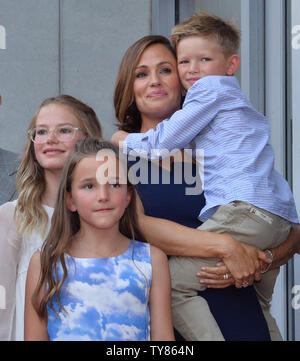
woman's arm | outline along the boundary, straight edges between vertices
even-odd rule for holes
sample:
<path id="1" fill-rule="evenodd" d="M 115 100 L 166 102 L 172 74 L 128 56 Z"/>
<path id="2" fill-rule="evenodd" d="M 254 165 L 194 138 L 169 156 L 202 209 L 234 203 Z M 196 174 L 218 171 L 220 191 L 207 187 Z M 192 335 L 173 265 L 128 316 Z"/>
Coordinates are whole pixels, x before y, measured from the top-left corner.
<path id="1" fill-rule="evenodd" d="M 166 255 L 158 248 L 151 246 L 152 277 L 152 281 L 150 291 L 149 303 L 151 320 L 150 323 L 151 341 L 175 341 L 173 330 L 171 310 L 171 285 L 168 261 Z"/>
<path id="2" fill-rule="evenodd" d="M 261 279 L 260 272 L 260 258 L 267 262 L 267 257 L 263 252 L 252 246 L 245 245 L 226 235 L 190 228 L 168 220 L 148 216 L 139 211 L 139 224 L 148 242 L 163 250 L 167 255 L 176 255 L 194 257 L 220 258 L 226 265 L 235 280 L 236 287 L 241 287 L 242 283 L 246 281 L 250 284 L 255 280 Z"/>
<path id="3" fill-rule="evenodd" d="M 38 282 L 41 269 L 40 252 L 36 252 L 32 257 L 29 266 L 27 275 L 26 286 L 25 306 L 24 331 L 24 341 L 49 341 L 49 338 L 47 330 L 47 320 L 40 318 L 35 309 L 32 302 L 32 296 L 36 287 Z"/>
<path id="4" fill-rule="evenodd" d="M 266 268 L 271 269 L 277 268 L 288 262 L 295 254 L 300 252 L 300 226 L 293 227 L 287 240 L 282 243 L 278 246 L 270 249 L 273 256 L 273 260 L 271 264 L 264 262 L 266 260 L 262 260 L 261 269 L 263 272 Z M 223 280 L 223 275 L 229 272 L 228 268 L 224 264 L 220 263 L 219 267 L 207 267 L 198 274 L 201 283 L 205 283 L 207 286 L 215 288 L 223 288 L 229 285 L 234 283 L 230 274 L 228 280 Z"/>
<path id="5" fill-rule="evenodd" d="M 278 246 L 270 249 L 272 253 L 273 259 L 269 269 L 272 269 L 280 267 L 282 265 L 286 264 L 294 255 L 295 254 L 300 252 L 300 225 L 293 227 L 286 241 L 285 241 Z M 269 266 L 263 263 L 263 269 L 267 266 Z"/>

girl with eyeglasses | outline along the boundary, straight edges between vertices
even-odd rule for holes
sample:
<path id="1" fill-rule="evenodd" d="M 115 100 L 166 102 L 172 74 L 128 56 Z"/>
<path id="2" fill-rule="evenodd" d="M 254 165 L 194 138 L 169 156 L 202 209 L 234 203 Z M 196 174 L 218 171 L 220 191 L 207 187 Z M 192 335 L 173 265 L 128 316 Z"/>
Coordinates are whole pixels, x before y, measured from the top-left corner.
<path id="1" fill-rule="evenodd" d="M 5 294 L 5 309 L 0 309 L 0 340 L 24 340 L 24 312 L 26 275 L 30 259 L 33 253 L 40 248 L 48 232 L 63 167 L 77 140 L 90 136 L 102 137 L 99 121 L 93 109 L 79 100 L 69 95 L 61 95 L 56 97 L 49 98 L 43 101 L 29 125 L 27 141 L 17 175 L 17 187 L 19 195 L 17 201 L 6 203 L 0 207 L 0 285 Z"/>

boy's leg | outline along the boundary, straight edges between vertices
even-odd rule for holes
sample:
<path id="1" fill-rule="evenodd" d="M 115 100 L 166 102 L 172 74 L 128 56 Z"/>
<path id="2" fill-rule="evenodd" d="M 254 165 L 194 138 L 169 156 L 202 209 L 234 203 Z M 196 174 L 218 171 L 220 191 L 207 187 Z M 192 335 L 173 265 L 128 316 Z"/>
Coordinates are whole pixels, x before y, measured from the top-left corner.
<path id="1" fill-rule="evenodd" d="M 201 291 L 205 290 L 206 286 L 200 283 L 196 273 L 201 270 L 201 266 L 215 266 L 219 259 L 210 258 L 176 257 L 172 256 L 169 261 L 172 284 L 172 307 L 173 323 L 178 332 L 187 340 L 224 340 L 223 336 L 213 316 L 205 299 L 199 296 L 197 291 Z M 216 213 L 212 217 L 199 227 L 200 230 L 205 230 L 220 233 L 224 233 L 223 223 L 227 223 L 231 211 L 231 207 L 224 206 L 219 208 Z"/>
<path id="2" fill-rule="evenodd" d="M 247 203 L 237 201 L 218 208 L 214 215 L 198 229 L 231 235 L 236 239 L 263 249 L 275 246 L 283 241 L 285 236 L 289 234 L 289 223 L 281 218 L 251 205 Z M 201 311 L 202 300 L 196 293 L 200 286 L 195 281 L 191 280 L 195 273 L 195 268 L 191 268 L 185 275 L 185 281 L 183 276 L 179 276 L 190 267 L 183 267 L 183 262 L 187 265 L 192 262 L 185 262 L 181 261 L 177 262 L 173 261 L 170 266 L 173 286 L 172 304 L 174 321 L 179 323 L 180 328 L 175 326 L 180 333 L 182 328 L 187 328 L 190 330 L 197 330 L 201 321 L 209 316 L 214 317 L 209 313 L 204 315 Z M 273 293 L 273 288 L 276 278 L 276 271 L 271 273 L 265 278 L 270 279 L 265 286 L 263 281 L 259 287 L 258 297 L 263 309 L 270 331 L 272 339 L 280 339 L 280 334 L 275 321 L 270 314 L 269 295 Z M 184 319 L 192 321 L 183 327 Z M 200 263 L 199 262 L 196 271 L 200 270 Z M 213 260 L 214 265 L 217 260 Z M 267 292 L 263 291 L 267 287 Z M 267 296 L 262 298 L 262 294 Z M 284 235 L 280 236 L 281 232 Z"/>
<path id="3" fill-rule="evenodd" d="M 243 202 L 233 202 L 238 212 L 245 213 L 246 217 L 236 229 L 234 230 L 241 235 L 230 235 L 242 242 L 250 244 L 263 250 L 269 248 L 277 246 L 286 240 L 291 230 L 291 223 L 284 219 L 267 211 Z M 262 277 L 262 281 L 253 283 L 255 290 L 269 329 L 271 341 L 278 341 L 283 340 L 276 322 L 270 312 L 272 297 L 277 277 L 279 272 L 279 268 L 268 271 Z"/>
<path id="4" fill-rule="evenodd" d="M 172 256 L 169 260 L 170 269 L 172 284 L 172 312 L 173 324 L 176 329 L 186 341 L 224 341 L 224 338 L 214 318 L 211 313 L 208 305 L 205 299 L 198 296 L 197 291 L 203 291 L 206 287 L 200 284 L 199 279 L 196 275 L 203 265 L 214 266 L 218 261 L 218 259 L 206 259 L 202 261 L 200 258 Z"/>
<path id="5" fill-rule="evenodd" d="M 274 341 L 282 341 L 282 337 L 276 322 L 270 312 L 271 304 L 272 297 L 277 277 L 279 273 L 280 269 L 276 268 L 267 272 L 263 275 L 262 280 L 253 284 L 260 304 L 269 328 L 271 340 Z M 279 219 L 279 223 L 275 225 L 277 237 L 276 236 L 277 245 L 283 242 L 287 239 L 291 229 L 291 226 L 289 222 L 281 219 Z"/>
<path id="6" fill-rule="evenodd" d="M 271 247 L 275 247 L 285 241 L 289 234 L 291 227 L 291 223 L 280 217 L 269 212 L 244 202 L 236 201 L 219 208 L 215 215 L 222 227 L 222 233 L 232 236 L 237 240 L 257 247 L 263 250 Z M 269 328 L 271 340 L 281 340 L 282 338 L 275 320 L 270 313 L 270 304 L 276 280 L 279 270 L 274 269 L 264 274 L 261 281 L 253 284 L 256 291 L 259 303 L 260 303 Z M 206 222 L 199 228 L 213 231 L 213 229 L 207 229 Z M 228 217 L 227 221 L 222 220 L 224 214 Z"/>
<path id="7" fill-rule="evenodd" d="M 279 329 L 275 320 L 270 311 L 272 295 L 277 276 L 279 272 L 279 268 L 271 270 L 264 274 L 261 281 L 254 284 L 254 288 L 256 292 L 258 300 L 260 304 L 269 329 L 271 341 L 281 341 L 283 340 Z"/>

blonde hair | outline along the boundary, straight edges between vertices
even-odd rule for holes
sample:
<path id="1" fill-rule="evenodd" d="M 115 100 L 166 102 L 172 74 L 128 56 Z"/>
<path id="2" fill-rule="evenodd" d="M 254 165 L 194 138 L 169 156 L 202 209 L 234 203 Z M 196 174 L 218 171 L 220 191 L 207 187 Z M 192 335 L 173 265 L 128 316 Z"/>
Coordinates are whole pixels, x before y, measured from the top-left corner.
<path id="1" fill-rule="evenodd" d="M 19 194 L 17 204 L 15 210 L 16 222 L 18 231 L 21 235 L 25 232 L 32 233 L 33 230 L 37 230 L 44 237 L 48 221 L 48 216 L 42 205 L 42 197 L 46 187 L 43 168 L 36 161 L 33 143 L 28 135 L 27 142 L 25 148 L 24 154 L 20 163 L 16 178 L 17 188 Z M 46 106 L 52 104 L 62 105 L 68 107 L 74 114 L 80 123 L 80 127 L 83 129 L 87 136 L 94 136 L 101 137 L 102 133 L 99 121 L 93 109 L 79 100 L 69 95 L 59 95 L 59 96 L 48 98 L 44 100 L 35 114 L 29 126 L 28 130 L 34 128 L 41 109 Z"/>
<path id="2" fill-rule="evenodd" d="M 144 51 L 150 46 L 156 44 L 160 44 L 166 47 L 174 57 L 176 61 L 176 55 L 169 41 L 166 37 L 158 35 L 149 35 L 140 39 L 130 46 L 125 53 L 121 62 L 115 86 L 114 95 L 114 99 L 115 115 L 119 122 L 118 127 L 120 130 L 124 130 L 131 133 L 136 132 L 140 132 L 142 122 L 140 113 L 136 105 L 133 87 L 135 76 L 135 70 Z"/>
<path id="3" fill-rule="evenodd" d="M 80 230 L 80 218 L 77 212 L 71 212 L 67 206 L 67 193 L 71 191 L 72 182 L 77 164 L 83 159 L 89 156 L 97 154 L 99 150 L 107 149 L 112 150 L 117 159 L 120 161 L 118 148 L 111 143 L 97 138 L 88 138 L 78 141 L 73 152 L 65 164 L 62 176 L 50 230 L 48 235 L 44 243 L 41 254 L 41 273 L 40 278 L 32 299 L 33 304 L 38 314 L 43 318 L 47 316 L 47 303 L 58 314 L 54 308 L 52 298 L 56 296 L 60 309 L 64 310 L 60 300 L 60 290 L 68 274 L 64 253 L 68 252 L 70 246 L 74 235 Z M 127 188 L 131 193 L 131 200 L 119 222 L 119 229 L 120 233 L 133 240 L 146 241 L 137 223 L 136 199 L 136 192 L 134 187 L 129 180 L 127 171 Z M 59 280 L 57 265 L 59 261 L 62 266 L 63 272 L 63 278 Z M 46 293 L 42 296 L 40 302 L 38 295 L 46 281 L 47 286 Z"/>
<path id="4" fill-rule="evenodd" d="M 208 37 L 214 37 L 221 48 L 223 54 L 227 57 L 238 53 L 240 45 L 240 31 L 234 23 L 229 21 L 226 21 L 215 15 L 202 12 L 193 14 L 189 19 L 177 25 L 172 29 L 171 36 L 172 47 L 177 51 L 178 44 L 182 39 L 193 36 Z"/>

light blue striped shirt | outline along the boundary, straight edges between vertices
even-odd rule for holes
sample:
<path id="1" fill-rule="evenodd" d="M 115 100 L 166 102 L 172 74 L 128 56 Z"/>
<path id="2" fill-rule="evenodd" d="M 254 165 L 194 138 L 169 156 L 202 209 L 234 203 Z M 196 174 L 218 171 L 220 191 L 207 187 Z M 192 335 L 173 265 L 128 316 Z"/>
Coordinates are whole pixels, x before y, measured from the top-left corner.
<path id="1" fill-rule="evenodd" d="M 156 130 L 152 129 L 145 133 L 135 133 L 128 135 L 124 143 L 124 153 L 133 150 L 147 152 L 148 156 L 154 157 L 153 149 L 170 151 L 190 147 L 189 143 L 193 142 L 193 149 L 204 149 L 204 192 L 206 203 L 199 216 L 202 221 L 207 220 L 215 211 L 217 206 L 227 204 L 236 200 L 247 202 L 284 218 L 294 223 L 299 223 L 293 196 L 289 186 L 285 179 L 274 170 L 274 155 L 272 147 L 268 143 L 270 131 L 268 123 L 265 117 L 254 109 L 241 90 L 237 79 L 233 76 L 207 76 L 197 81 L 189 90 L 182 108 L 171 117 L 158 124 Z"/>

